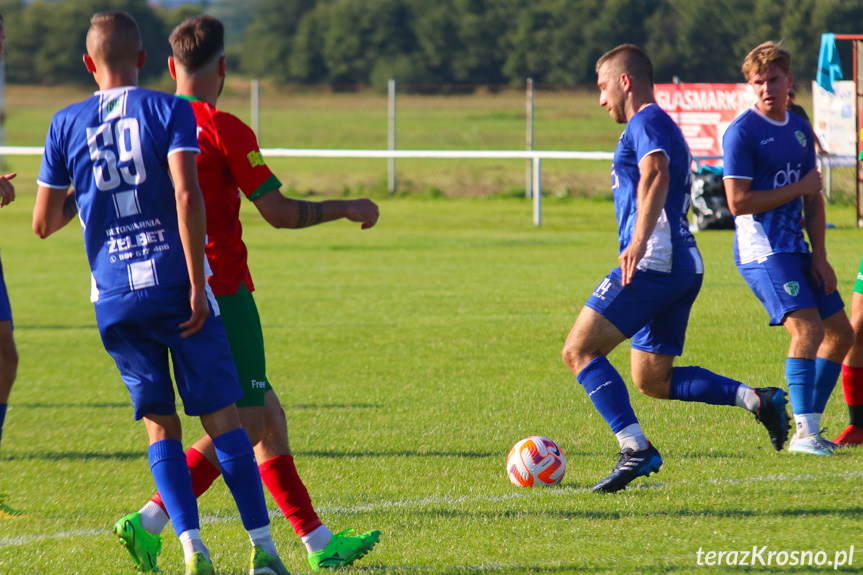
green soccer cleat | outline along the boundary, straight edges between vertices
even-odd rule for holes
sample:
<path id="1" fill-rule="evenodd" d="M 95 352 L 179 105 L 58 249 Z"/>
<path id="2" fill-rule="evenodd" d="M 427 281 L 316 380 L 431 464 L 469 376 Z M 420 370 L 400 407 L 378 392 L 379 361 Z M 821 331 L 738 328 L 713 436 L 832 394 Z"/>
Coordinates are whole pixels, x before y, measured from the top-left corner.
<path id="1" fill-rule="evenodd" d="M 265 552 L 261 546 L 255 545 L 253 548 L 250 563 L 250 575 L 290 575 L 290 574 L 280 559 Z"/>
<path id="2" fill-rule="evenodd" d="M 350 536 L 354 529 L 350 528 L 332 536 L 329 544 L 322 550 L 308 555 L 309 564 L 313 570 L 336 568 L 349 565 L 361 558 L 371 551 L 380 538 L 380 532 L 376 530 L 369 531 L 358 536 Z"/>
<path id="3" fill-rule="evenodd" d="M 185 575 L 215 575 L 215 571 L 212 563 L 201 551 L 193 554 L 189 561 L 186 564 Z"/>
<path id="4" fill-rule="evenodd" d="M 157 559 L 161 552 L 162 538 L 158 535 L 151 534 L 144 529 L 141 524 L 141 515 L 138 511 L 124 517 L 117 522 L 114 527 L 114 532 L 120 539 L 121 543 L 125 546 L 137 568 L 143 572 L 159 572 L 157 565 Z"/>
<path id="5" fill-rule="evenodd" d="M 5 493 L 0 493 L 0 519 L 9 519 L 20 518 L 24 516 L 24 513 L 17 510 L 11 507 L 6 503 L 6 498 L 9 496 Z"/>

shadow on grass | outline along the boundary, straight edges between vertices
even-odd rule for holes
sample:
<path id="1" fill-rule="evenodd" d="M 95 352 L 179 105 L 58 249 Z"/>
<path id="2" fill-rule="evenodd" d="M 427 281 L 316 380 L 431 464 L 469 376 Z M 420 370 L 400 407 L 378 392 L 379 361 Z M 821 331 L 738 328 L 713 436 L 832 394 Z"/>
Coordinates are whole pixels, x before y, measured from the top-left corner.
<path id="1" fill-rule="evenodd" d="M 608 574 L 617 575 L 628 572 L 644 574 L 656 574 L 680 572 L 690 573 L 706 567 L 697 567 L 694 555 L 691 565 L 651 565 L 639 564 L 637 570 L 630 570 L 620 567 L 598 567 L 594 564 L 567 563 L 550 566 L 484 564 L 456 566 L 365 566 L 354 564 L 351 568 L 351 572 L 372 575 L 376 573 L 433 573 L 443 575 L 481 574 L 515 575 L 555 573 L 586 573 L 603 575 Z M 807 566 L 783 567 L 773 564 L 753 571 L 751 567 L 725 566 L 712 566 L 708 568 L 711 573 L 750 573 L 754 572 L 785 573 L 825 573 L 825 566 Z M 828 572 L 843 573 L 859 573 L 859 568 L 849 566 L 839 568 L 834 571 L 831 566 Z"/>
<path id="2" fill-rule="evenodd" d="M 113 460 L 118 461 L 142 459 L 146 461 L 147 457 L 147 451 L 119 452 L 57 452 L 41 451 L 37 452 L 14 454 L 3 454 L 2 459 L 8 461 L 29 461 L 42 460 L 51 461 L 68 460 L 77 461 L 100 460 Z"/>
<path id="3" fill-rule="evenodd" d="M 283 405 L 284 408 L 288 410 L 306 410 L 329 409 L 378 409 L 384 406 L 380 404 L 368 403 L 332 403 L 330 404 L 307 404 Z"/>
<path id="4" fill-rule="evenodd" d="M 682 509 L 623 512 L 613 511 L 578 510 L 516 510 L 494 511 L 443 509 L 413 511 L 417 515 L 424 515 L 436 518 L 468 519 L 514 519 L 532 517 L 573 520 L 580 519 L 615 521 L 624 519 L 661 517 L 670 519 L 693 518 L 734 518 L 783 517 L 787 518 L 806 517 L 840 517 L 859 518 L 863 512 L 863 507 L 856 506 L 840 509 L 806 508 L 759 510 L 729 509 Z"/>
<path id="5" fill-rule="evenodd" d="M 20 402 L 13 402 L 16 409 L 21 408 L 44 409 L 77 409 L 82 408 L 105 409 L 127 408 L 131 409 L 132 405 L 129 401 L 123 402 L 86 403 L 70 403 L 38 402 L 34 403 Z"/>
<path id="6" fill-rule="evenodd" d="M 487 452 L 473 451 L 415 451 L 411 450 L 397 451 L 374 451 L 356 452 L 312 450 L 295 451 L 296 456 L 303 456 L 329 458 L 375 458 L 398 457 L 443 457 L 466 458 L 487 458 L 504 459 L 500 451 Z M 582 452 L 578 453 L 567 454 L 567 457 L 594 457 L 599 455 L 595 452 Z"/>

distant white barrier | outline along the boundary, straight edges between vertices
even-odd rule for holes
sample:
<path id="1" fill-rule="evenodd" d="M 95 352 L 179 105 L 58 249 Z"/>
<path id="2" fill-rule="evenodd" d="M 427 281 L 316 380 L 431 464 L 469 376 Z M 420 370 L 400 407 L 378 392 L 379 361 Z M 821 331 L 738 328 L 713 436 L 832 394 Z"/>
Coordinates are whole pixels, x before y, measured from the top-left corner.
<path id="1" fill-rule="evenodd" d="M 483 151 L 447 150 L 362 150 L 340 149 L 299 149 L 265 148 L 260 150 L 266 157 L 323 158 L 357 158 L 402 159 L 413 158 L 436 159 L 524 159 L 531 160 L 533 164 L 533 185 L 534 225 L 541 226 L 541 160 L 546 159 L 575 160 L 600 160 L 611 161 L 614 157 L 612 152 L 520 151 L 488 150 Z M 45 147 L 0 146 L 0 156 L 7 155 L 42 156 Z"/>

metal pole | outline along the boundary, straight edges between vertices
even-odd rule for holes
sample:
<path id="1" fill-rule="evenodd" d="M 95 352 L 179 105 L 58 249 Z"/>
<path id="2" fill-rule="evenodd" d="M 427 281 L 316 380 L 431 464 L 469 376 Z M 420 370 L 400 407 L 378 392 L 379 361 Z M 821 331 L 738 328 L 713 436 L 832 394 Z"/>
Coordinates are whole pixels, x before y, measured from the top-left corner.
<path id="1" fill-rule="evenodd" d="M 259 79 L 254 79 L 251 83 L 251 117 L 252 127 L 256 137 L 260 144 L 260 127 L 259 104 Z"/>
<path id="2" fill-rule="evenodd" d="M 534 223 L 537 227 L 541 225 L 541 157 L 534 157 L 532 161 L 533 165 L 534 214 Z"/>
<path id="3" fill-rule="evenodd" d="M 532 79 L 528 77 L 526 92 L 526 116 L 527 120 L 526 131 L 526 151 L 533 151 L 534 147 L 534 122 L 533 118 L 534 108 L 534 84 Z M 525 186 L 526 198 L 530 199 L 532 196 L 532 161 L 527 159 L 526 166 L 526 173 Z"/>
<path id="4" fill-rule="evenodd" d="M 396 82 L 393 78 L 388 81 L 388 149 L 393 152 L 396 148 Z M 394 194 L 396 189 L 395 158 L 391 156 L 388 160 L 388 190 L 390 194 Z"/>

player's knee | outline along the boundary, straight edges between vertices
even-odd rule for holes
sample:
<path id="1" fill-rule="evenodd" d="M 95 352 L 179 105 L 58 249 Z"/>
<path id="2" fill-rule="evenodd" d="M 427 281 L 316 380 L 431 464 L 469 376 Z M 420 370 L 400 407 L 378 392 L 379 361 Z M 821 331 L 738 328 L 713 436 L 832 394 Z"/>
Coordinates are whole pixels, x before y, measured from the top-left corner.
<path id="1" fill-rule="evenodd" d="M 586 367 L 589 362 L 593 359 L 592 355 L 587 353 L 577 345 L 569 342 L 567 342 L 564 346 L 561 353 L 563 361 L 572 372 L 576 375 Z"/>
<path id="2" fill-rule="evenodd" d="M 4 342 L 0 347 L 0 385 L 5 384 L 11 386 L 17 374 L 17 370 L 19 359 L 17 350 L 13 342 Z"/>
<path id="3" fill-rule="evenodd" d="M 830 331 L 825 333 L 825 337 L 829 340 L 833 349 L 844 354 L 856 343 L 856 340 L 861 334 L 853 328 L 850 323 L 843 322 L 838 325 L 831 327 Z"/>

